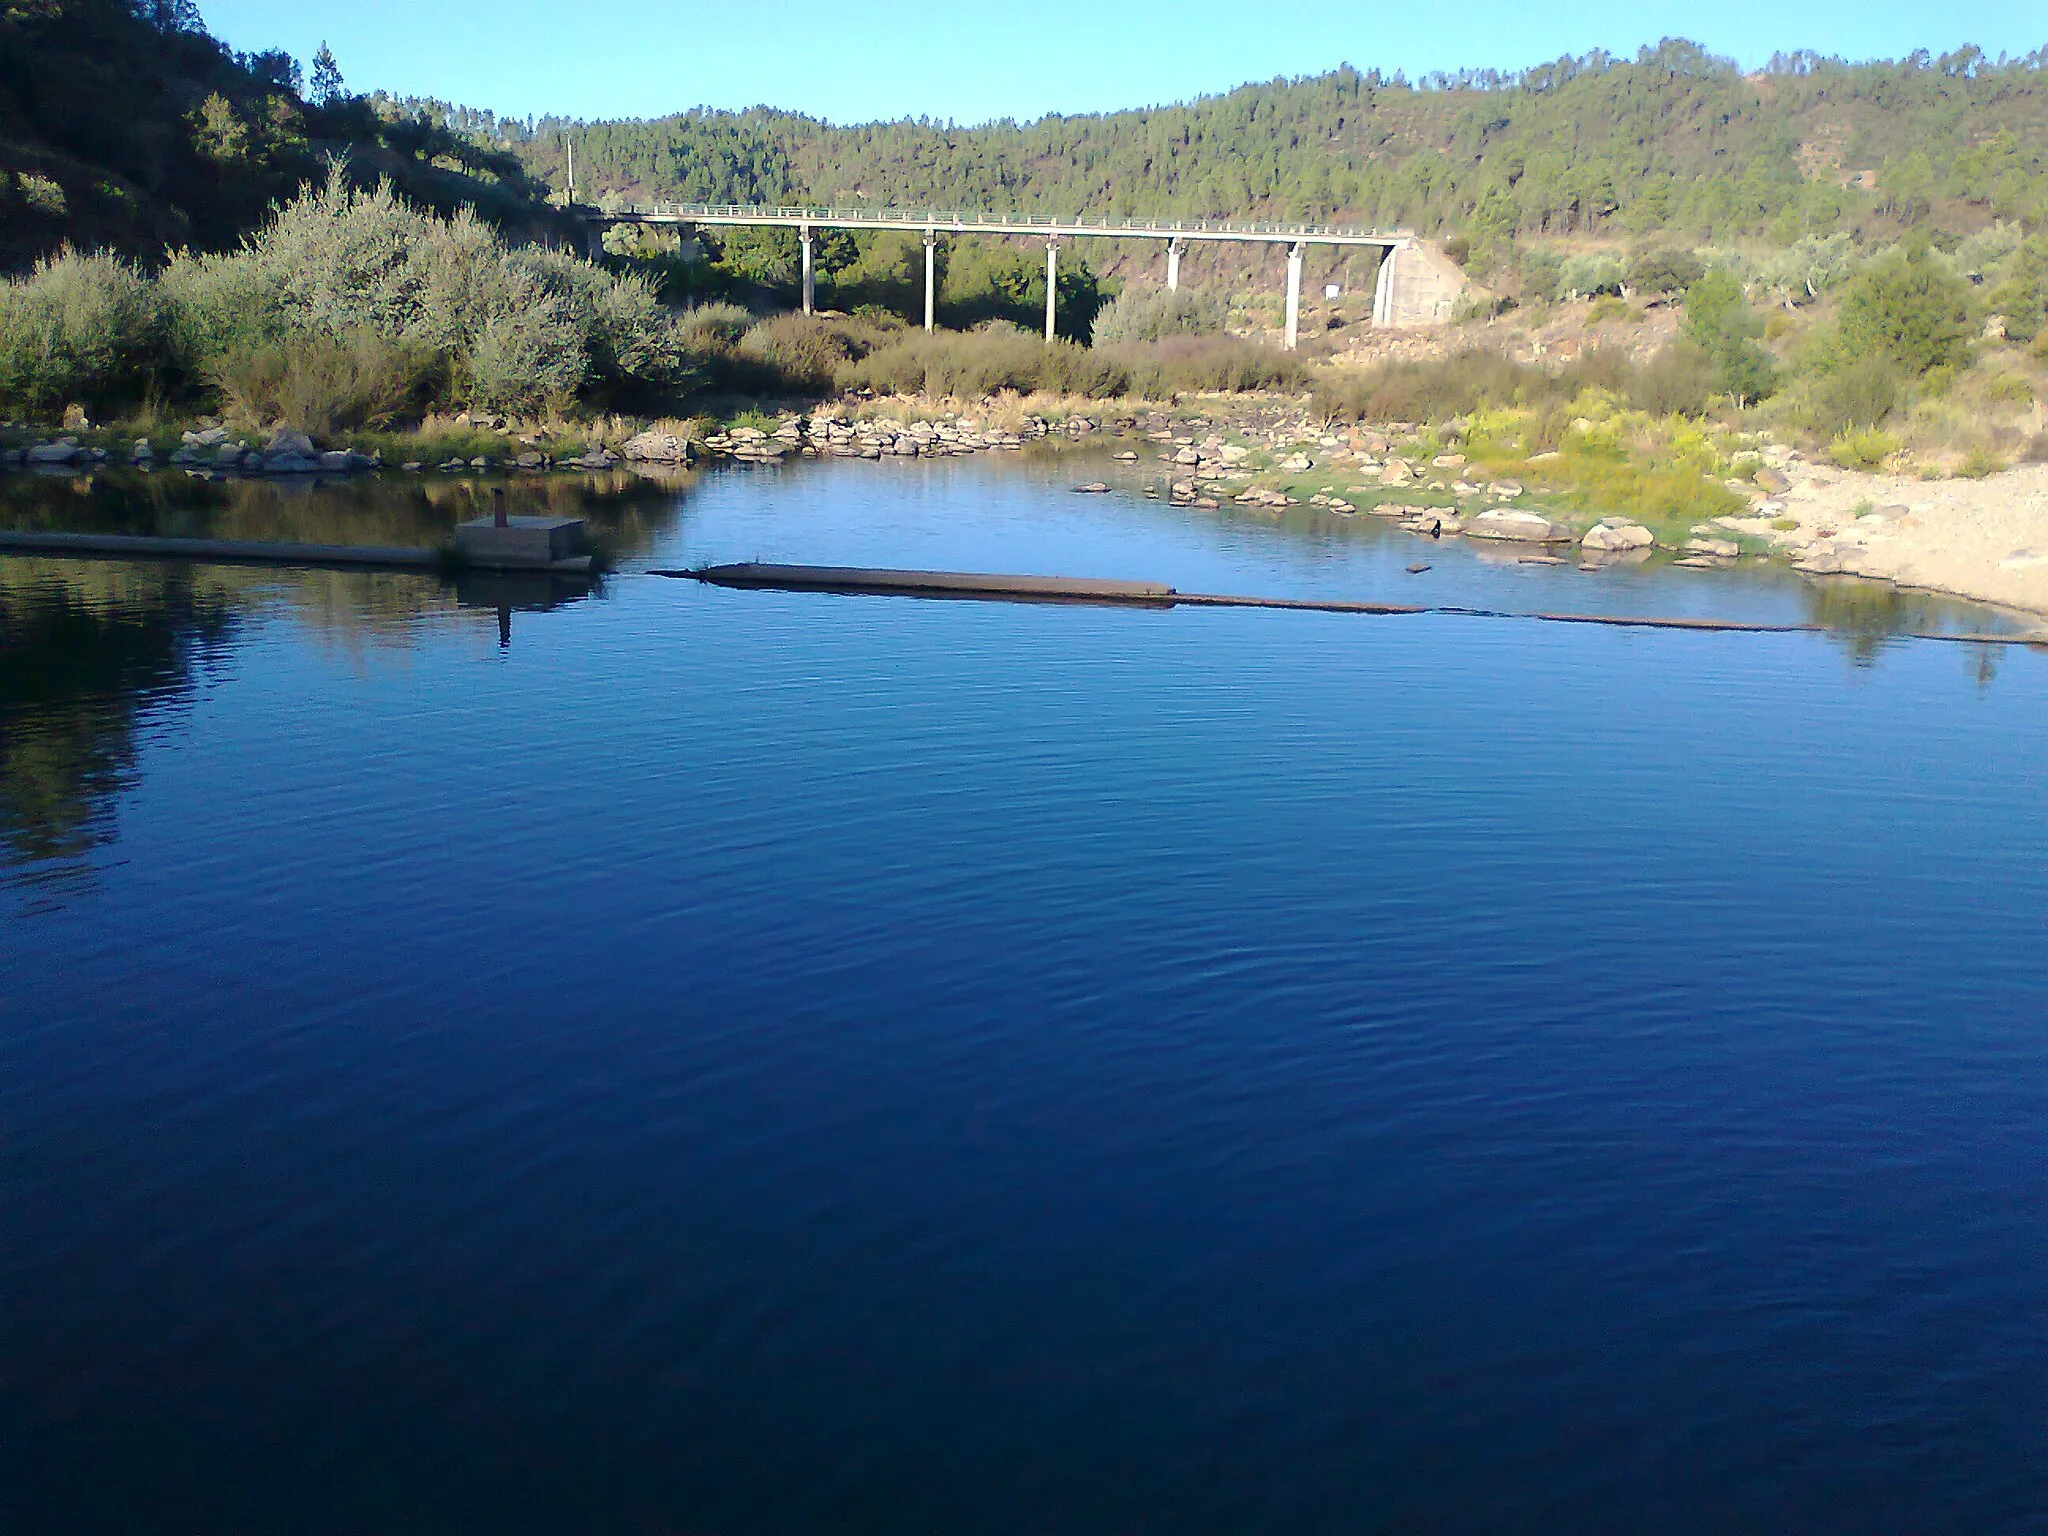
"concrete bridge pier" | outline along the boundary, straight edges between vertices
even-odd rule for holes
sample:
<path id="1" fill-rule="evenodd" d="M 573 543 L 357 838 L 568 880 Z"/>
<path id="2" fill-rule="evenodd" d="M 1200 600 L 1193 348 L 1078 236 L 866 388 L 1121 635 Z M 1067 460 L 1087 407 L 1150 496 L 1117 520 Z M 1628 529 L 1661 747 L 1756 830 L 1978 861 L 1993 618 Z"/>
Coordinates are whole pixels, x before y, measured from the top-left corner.
<path id="1" fill-rule="evenodd" d="M 815 314 L 814 242 L 811 226 L 806 224 L 799 227 L 801 254 L 802 292 L 802 312 L 807 316 Z"/>
<path id="2" fill-rule="evenodd" d="M 1292 350 L 1297 348 L 1301 284 L 1305 246 L 1300 241 L 1289 246 L 1287 262 L 1287 280 L 1285 318 L 1285 349 Z"/>
<path id="3" fill-rule="evenodd" d="M 927 230 L 923 237 L 925 255 L 924 274 L 924 329 L 929 333 L 935 329 L 935 252 L 937 240 L 935 231 Z"/>
<path id="4" fill-rule="evenodd" d="M 1394 269 L 1397 247 L 1387 247 L 1384 252 L 1377 272 L 1374 293 L 1372 322 L 1373 328 L 1384 328 L 1391 324 L 1394 275 Z"/>
<path id="5" fill-rule="evenodd" d="M 1179 281 L 1180 260 L 1184 250 L 1184 242 L 1177 238 L 1169 240 L 1167 246 L 1167 258 L 1166 281 L 1169 292 L 1177 292 Z"/>
<path id="6" fill-rule="evenodd" d="M 1056 270 L 1057 252 L 1059 243 L 1057 238 L 1050 238 L 1047 243 L 1047 253 L 1045 335 L 1046 343 L 1051 343 L 1056 337 L 1055 319 L 1056 311 Z"/>

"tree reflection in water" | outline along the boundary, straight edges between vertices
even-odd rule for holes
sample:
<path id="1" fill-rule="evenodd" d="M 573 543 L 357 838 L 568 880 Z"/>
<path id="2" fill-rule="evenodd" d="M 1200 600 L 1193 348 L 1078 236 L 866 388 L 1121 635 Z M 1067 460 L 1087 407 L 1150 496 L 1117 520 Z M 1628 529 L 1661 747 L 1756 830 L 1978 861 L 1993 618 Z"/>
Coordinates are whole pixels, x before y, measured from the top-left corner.
<path id="1" fill-rule="evenodd" d="M 51 896 L 90 880 L 89 854 L 114 836 L 114 802 L 134 781 L 138 735 L 145 721 L 188 700 L 201 667 L 222 654 L 240 618 L 233 602 L 221 591 L 196 588 L 188 572 L 141 573 L 118 566 L 57 568 L 43 563 L 26 563 L 0 576 L 0 884 L 32 886 Z"/>
<path id="2" fill-rule="evenodd" d="M 1825 628 L 1858 666 L 1872 666 L 1888 644 L 1907 634 L 1983 633 L 1990 626 L 2002 627 L 1982 609 L 1938 594 L 1904 590 L 1888 583 L 1849 577 L 1823 577 L 1806 583 L 1807 621 Z M 1988 686 L 1996 677 L 1998 645 L 1968 646 L 1971 672 L 1980 686 Z"/>

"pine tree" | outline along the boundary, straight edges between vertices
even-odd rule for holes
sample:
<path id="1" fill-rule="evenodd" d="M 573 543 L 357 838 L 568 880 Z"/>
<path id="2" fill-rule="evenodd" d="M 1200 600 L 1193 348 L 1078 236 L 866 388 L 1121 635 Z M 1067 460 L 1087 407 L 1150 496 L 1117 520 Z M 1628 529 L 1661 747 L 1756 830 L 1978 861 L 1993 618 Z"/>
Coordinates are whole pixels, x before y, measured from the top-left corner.
<path id="1" fill-rule="evenodd" d="M 336 60 L 327 43 L 323 40 L 313 58 L 310 76 L 310 96 L 316 102 L 323 105 L 330 104 L 344 97 L 346 93 L 343 79 Z"/>

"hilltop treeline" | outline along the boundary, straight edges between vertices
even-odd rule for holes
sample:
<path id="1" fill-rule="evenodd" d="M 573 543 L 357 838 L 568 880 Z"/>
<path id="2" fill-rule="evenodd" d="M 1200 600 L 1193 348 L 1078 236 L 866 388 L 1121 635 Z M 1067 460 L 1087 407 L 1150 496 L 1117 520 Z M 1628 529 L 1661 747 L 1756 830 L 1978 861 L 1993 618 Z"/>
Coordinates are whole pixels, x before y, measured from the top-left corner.
<path id="1" fill-rule="evenodd" d="M 1779 57 L 1753 75 L 1689 42 L 1670 40 L 1626 60 L 1595 52 L 1510 75 L 1481 70 L 1413 82 L 1347 66 L 1317 77 L 1269 82 L 1176 106 L 964 128 L 914 121 L 836 127 L 791 112 L 698 110 L 644 122 L 503 121 L 424 103 L 411 104 L 426 120 L 477 133 L 511 150 L 534 175 L 565 189 L 566 149 L 574 145 L 579 194 L 751 202 L 924 203 L 1026 211 L 1340 219 L 1499 243 L 1519 237 L 1683 235 L 1704 243 L 1759 239 L 1777 244 L 1844 231 L 1921 228 L 1967 233 L 1996 219 L 2034 224 L 2048 214 L 2048 47 L 2018 59 L 1990 59 L 1977 49 L 1855 64 L 1806 52 Z"/>
<path id="2" fill-rule="evenodd" d="M 193 0 L 8 0 L 0 9 L 0 269 L 21 269 L 66 243 L 154 260 L 177 248 L 225 249 L 262 221 L 270 207 L 341 160 L 361 185 L 388 178 L 412 201 L 447 213 L 467 204 L 507 229 L 536 234 L 561 222 L 516 155 L 479 137 L 347 93 L 333 77 L 309 90 L 297 62 L 282 52 L 236 53 L 204 30 Z"/>

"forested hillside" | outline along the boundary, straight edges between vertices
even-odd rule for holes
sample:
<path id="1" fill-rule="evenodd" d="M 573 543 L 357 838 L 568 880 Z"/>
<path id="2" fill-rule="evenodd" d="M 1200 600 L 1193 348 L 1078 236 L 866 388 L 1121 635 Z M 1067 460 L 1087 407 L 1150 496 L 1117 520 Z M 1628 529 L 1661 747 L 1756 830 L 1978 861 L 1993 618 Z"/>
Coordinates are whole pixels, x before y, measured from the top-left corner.
<path id="1" fill-rule="evenodd" d="M 1025 211 L 1328 218 L 1470 238 L 1484 257 L 1516 237 L 1643 236 L 1659 230 L 1697 242 L 1771 241 L 1860 230 L 1882 240 L 1912 226 L 1964 234 L 1998 220 L 2039 223 L 2048 213 L 2048 47 L 2017 60 L 1989 60 L 1977 50 L 1866 63 L 1792 54 L 1751 75 L 1685 41 L 1669 41 L 1628 61 L 1596 53 L 1505 76 L 1488 70 L 1410 82 L 1348 67 L 1317 77 L 1260 84 L 1178 106 L 965 128 L 909 121 L 837 128 L 793 113 L 693 111 L 653 121 L 516 123 L 416 102 L 414 111 L 504 145 L 559 192 L 566 187 L 566 149 L 573 144 L 580 196 L 951 205 Z"/>
<path id="2" fill-rule="evenodd" d="M 17 268 L 65 243 L 153 259 L 177 247 L 223 248 L 260 222 L 272 203 L 323 177 L 329 158 L 344 158 L 357 181 L 389 176 L 415 201 L 446 210 L 469 203 L 500 224 L 532 231 L 555 218 L 518 160 L 503 149 L 347 94 L 332 68 L 306 92 L 297 62 L 282 53 L 236 54 L 204 31 L 192 0 L 0 0 L 0 268 Z"/>

